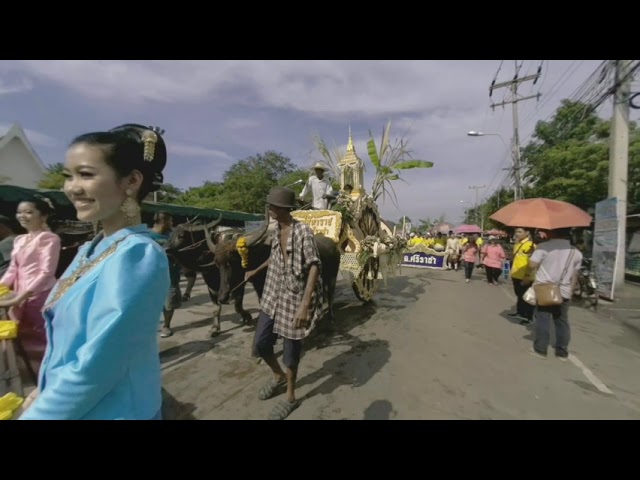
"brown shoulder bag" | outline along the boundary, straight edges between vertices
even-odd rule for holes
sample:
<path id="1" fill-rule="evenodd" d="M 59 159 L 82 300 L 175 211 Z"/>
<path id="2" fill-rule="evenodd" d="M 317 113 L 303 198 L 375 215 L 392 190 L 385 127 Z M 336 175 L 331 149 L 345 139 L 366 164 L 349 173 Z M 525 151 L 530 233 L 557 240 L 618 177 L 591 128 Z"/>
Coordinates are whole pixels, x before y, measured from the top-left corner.
<path id="1" fill-rule="evenodd" d="M 533 285 L 538 306 L 555 306 L 563 304 L 563 298 L 561 294 L 560 285 L 571 263 L 575 251 L 572 247 L 571 253 L 558 282 L 542 283 Z"/>

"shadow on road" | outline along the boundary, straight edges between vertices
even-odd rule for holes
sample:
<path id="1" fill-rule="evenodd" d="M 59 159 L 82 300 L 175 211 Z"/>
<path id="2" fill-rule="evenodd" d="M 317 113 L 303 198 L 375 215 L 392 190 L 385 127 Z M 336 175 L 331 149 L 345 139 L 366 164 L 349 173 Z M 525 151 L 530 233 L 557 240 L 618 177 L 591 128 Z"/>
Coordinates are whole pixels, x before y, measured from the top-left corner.
<path id="1" fill-rule="evenodd" d="M 160 359 L 162 364 L 172 362 L 170 366 L 174 367 L 190 360 L 196 357 L 204 354 L 213 349 L 216 344 L 232 336 L 230 333 L 225 333 L 209 340 L 199 340 L 188 342 L 184 344 L 171 347 L 164 350 L 160 353 Z"/>
<path id="2" fill-rule="evenodd" d="M 389 360 L 391 355 L 388 342 L 384 340 L 363 341 L 346 333 L 342 337 L 347 339 L 343 344 L 350 346 L 348 350 L 325 362 L 321 368 L 315 372 L 304 377 L 297 383 L 297 387 L 313 384 L 324 378 L 321 384 L 315 387 L 304 396 L 305 400 L 318 394 L 329 395 L 341 386 L 346 385 L 353 387 L 358 387 L 366 384 Z"/>
<path id="3" fill-rule="evenodd" d="M 211 316 L 198 321 L 178 326 L 171 328 L 174 333 L 179 332 L 185 330 L 189 330 L 194 328 L 198 328 L 202 327 L 211 326 L 213 322 Z M 188 312 L 191 313 L 198 314 L 193 312 Z"/>
<path id="4" fill-rule="evenodd" d="M 367 407 L 364 412 L 364 416 L 363 420 L 390 420 L 392 416 L 396 416 L 396 412 L 393 409 L 391 402 L 387 400 L 376 400 Z"/>
<path id="5" fill-rule="evenodd" d="M 425 275 L 421 275 L 417 276 L 411 277 L 404 276 L 390 277 L 387 281 L 386 287 L 381 289 L 381 294 L 400 298 L 417 300 L 418 297 L 425 293 L 425 285 L 428 285 L 430 279 Z"/>
<path id="6" fill-rule="evenodd" d="M 198 420 L 193 414 L 197 407 L 193 404 L 189 403 L 183 403 L 179 402 L 168 392 L 163 387 L 162 392 L 162 412 L 163 420 Z"/>

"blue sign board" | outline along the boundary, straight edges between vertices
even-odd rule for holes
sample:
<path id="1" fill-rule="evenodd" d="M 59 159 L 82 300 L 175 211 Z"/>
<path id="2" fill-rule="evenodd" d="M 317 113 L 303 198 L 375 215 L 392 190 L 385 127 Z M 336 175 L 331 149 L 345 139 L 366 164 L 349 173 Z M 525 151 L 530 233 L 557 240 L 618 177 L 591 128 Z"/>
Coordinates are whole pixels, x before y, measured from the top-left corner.
<path id="1" fill-rule="evenodd" d="M 446 254 L 433 254 L 421 252 L 408 252 L 403 254 L 402 266 L 406 266 L 424 268 L 443 269 L 446 267 L 445 262 Z"/>

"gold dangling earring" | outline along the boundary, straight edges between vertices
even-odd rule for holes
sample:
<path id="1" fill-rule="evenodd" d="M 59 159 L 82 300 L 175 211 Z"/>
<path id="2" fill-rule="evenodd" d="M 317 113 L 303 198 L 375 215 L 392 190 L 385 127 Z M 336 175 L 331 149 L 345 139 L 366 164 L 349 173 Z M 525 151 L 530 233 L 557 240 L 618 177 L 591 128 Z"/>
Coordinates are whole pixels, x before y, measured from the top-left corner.
<path id="1" fill-rule="evenodd" d="M 133 192 L 127 188 L 126 193 L 127 197 L 121 206 L 121 210 L 126 220 L 127 226 L 135 226 L 141 224 L 141 211 L 140 207 L 138 203 L 133 197 Z"/>

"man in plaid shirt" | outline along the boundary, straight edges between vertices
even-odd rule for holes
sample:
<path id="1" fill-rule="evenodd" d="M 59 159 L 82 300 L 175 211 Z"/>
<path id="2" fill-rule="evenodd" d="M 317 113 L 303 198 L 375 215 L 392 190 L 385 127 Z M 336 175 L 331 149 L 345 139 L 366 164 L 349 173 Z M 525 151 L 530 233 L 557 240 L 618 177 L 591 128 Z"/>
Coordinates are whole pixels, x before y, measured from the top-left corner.
<path id="1" fill-rule="evenodd" d="M 290 212 L 295 209 L 295 192 L 284 187 L 273 187 L 267 198 L 270 216 L 278 222 L 273 239 L 270 257 L 265 264 L 254 271 L 247 272 L 246 278 L 250 278 L 258 270 L 268 267 L 254 341 L 253 354 L 263 359 L 272 369 L 274 376 L 260 389 L 259 398 L 265 400 L 271 398 L 286 385 L 286 400 L 281 400 L 270 413 L 269 419 L 284 419 L 300 404 L 295 395 L 295 385 L 302 349 L 302 340 L 308 336 L 321 316 L 323 301 L 323 290 L 321 276 L 321 263 L 313 232 L 309 226 L 294 219 Z M 274 353 L 274 345 L 278 337 L 283 337 L 283 362 L 286 372 L 282 369 Z"/>

